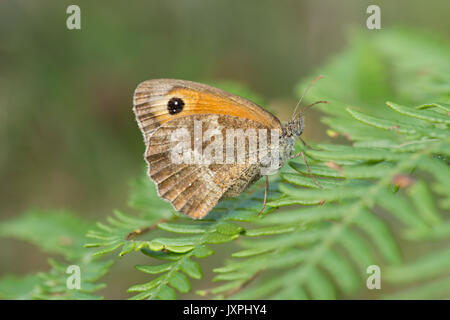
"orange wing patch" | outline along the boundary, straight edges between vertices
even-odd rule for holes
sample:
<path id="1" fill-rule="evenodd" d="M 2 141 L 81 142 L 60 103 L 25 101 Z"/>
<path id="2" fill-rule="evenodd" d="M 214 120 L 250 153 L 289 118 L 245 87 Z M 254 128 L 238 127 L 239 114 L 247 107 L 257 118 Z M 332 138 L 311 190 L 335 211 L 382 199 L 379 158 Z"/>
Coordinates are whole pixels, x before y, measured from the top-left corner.
<path id="1" fill-rule="evenodd" d="M 134 96 L 134 109 L 138 122 L 139 126 L 143 132 L 146 139 L 160 126 L 164 123 L 177 118 L 194 115 L 207 114 L 227 115 L 252 120 L 262 124 L 267 128 L 271 129 L 274 128 L 281 129 L 282 126 L 279 120 L 269 112 L 252 102 L 248 100 L 216 88 L 205 85 L 187 81 L 162 79 L 163 80 L 149 80 L 140 84 L 136 90 Z M 174 98 L 181 98 L 184 104 L 182 111 L 175 114 L 169 113 L 168 106 L 168 101 Z"/>
<path id="2" fill-rule="evenodd" d="M 199 92 L 183 88 L 175 88 L 169 92 L 167 101 L 171 98 L 176 97 L 181 98 L 185 103 L 184 109 L 180 113 L 173 115 L 169 114 L 166 103 L 156 106 L 152 109 L 152 113 L 156 116 L 156 120 L 160 122 L 161 124 L 172 119 L 191 115 L 206 114 L 221 114 L 243 118 L 245 118 L 262 123 L 268 127 L 273 129 L 274 125 L 273 120 L 264 114 L 258 114 L 243 106 L 227 98 L 204 92 Z"/>

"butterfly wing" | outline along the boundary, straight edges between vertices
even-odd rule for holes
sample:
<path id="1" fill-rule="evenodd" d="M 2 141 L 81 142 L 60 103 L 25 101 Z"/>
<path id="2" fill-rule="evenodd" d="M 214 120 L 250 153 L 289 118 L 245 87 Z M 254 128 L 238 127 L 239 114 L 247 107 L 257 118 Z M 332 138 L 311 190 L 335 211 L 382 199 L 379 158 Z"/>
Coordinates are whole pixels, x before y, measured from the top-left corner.
<path id="1" fill-rule="evenodd" d="M 180 80 L 161 79 L 146 81 L 139 85 L 134 94 L 134 110 L 138 124 L 143 134 L 146 146 L 145 158 L 148 164 L 148 175 L 156 183 L 159 196 L 170 202 L 177 211 L 184 213 L 194 218 L 202 218 L 210 211 L 225 194 L 233 196 L 257 179 L 259 173 L 257 164 L 250 164 L 246 161 L 232 164 L 218 163 L 209 164 L 178 162 L 173 160 L 171 153 L 183 139 L 174 141 L 171 134 L 176 130 L 185 129 L 189 134 L 185 136 L 185 143 L 191 146 L 194 127 L 196 122 L 200 122 L 204 125 L 202 129 L 202 134 L 207 130 L 214 129 L 219 130 L 224 137 L 227 129 L 281 129 L 281 124 L 276 117 L 250 101 L 215 88 L 201 84 Z M 169 102 L 173 99 L 177 99 L 182 102 L 182 108 L 175 111 L 169 109 Z M 212 143 L 213 139 L 202 142 L 202 151 Z M 250 156 L 246 147 L 245 160 Z M 227 153 L 223 144 L 223 154 Z"/>

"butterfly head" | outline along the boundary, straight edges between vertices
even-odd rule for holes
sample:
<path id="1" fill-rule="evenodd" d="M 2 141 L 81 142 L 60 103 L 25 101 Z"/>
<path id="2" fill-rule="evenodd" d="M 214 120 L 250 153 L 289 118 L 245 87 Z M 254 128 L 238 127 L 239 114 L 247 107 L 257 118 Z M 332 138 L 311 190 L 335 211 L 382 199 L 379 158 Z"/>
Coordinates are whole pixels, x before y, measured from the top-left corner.
<path id="1" fill-rule="evenodd" d="M 284 128 L 284 134 L 288 137 L 293 137 L 294 139 L 301 135 L 304 129 L 304 118 L 302 114 L 288 122 Z"/>

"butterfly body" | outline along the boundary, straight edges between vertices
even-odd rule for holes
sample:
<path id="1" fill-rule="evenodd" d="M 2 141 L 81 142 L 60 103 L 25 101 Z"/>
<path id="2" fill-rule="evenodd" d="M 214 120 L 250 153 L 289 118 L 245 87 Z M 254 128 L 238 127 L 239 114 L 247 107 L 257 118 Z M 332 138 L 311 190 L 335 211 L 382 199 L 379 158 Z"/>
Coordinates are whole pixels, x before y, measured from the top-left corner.
<path id="1" fill-rule="evenodd" d="M 303 131 L 303 117 L 295 118 L 285 126 L 273 115 L 251 101 L 216 88 L 190 81 L 167 79 L 157 79 L 143 82 L 137 88 L 134 95 L 134 112 L 146 146 L 145 157 L 148 164 L 148 175 L 155 182 L 160 197 L 170 202 L 175 209 L 194 218 L 202 218 L 223 198 L 234 197 L 240 194 L 264 175 L 277 171 L 293 154 L 295 140 Z M 249 138 L 267 131 L 270 138 L 266 146 L 259 140 L 253 150 Z M 238 141 L 244 135 L 249 139 L 243 142 L 244 149 L 232 148 L 227 141 Z M 275 166 L 271 158 L 261 156 L 260 150 L 264 148 L 278 157 Z M 280 132 L 277 140 L 269 135 L 274 132 Z M 177 153 L 178 148 L 183 151 Z"/>

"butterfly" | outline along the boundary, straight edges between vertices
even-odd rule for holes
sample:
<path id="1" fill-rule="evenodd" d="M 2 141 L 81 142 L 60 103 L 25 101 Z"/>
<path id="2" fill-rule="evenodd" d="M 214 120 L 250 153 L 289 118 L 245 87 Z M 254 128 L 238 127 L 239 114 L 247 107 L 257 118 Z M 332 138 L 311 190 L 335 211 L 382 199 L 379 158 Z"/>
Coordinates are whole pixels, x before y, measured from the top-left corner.
<path id="1" fill-rule="evenodd" d="M 284 125 L 272 114 L 253 102 L 244 98 L 205 84 L 182 80 L 168 79 L 155 79 L 142 82 L 135 90 L 133 100 L 133 110 L 139 127 L 143 135 L 146 148 L 144 156 L 148 166 L 148 176 L 156 185 L 159 197 L 171 203 L 174 209 L 195 219 L 200 219 L 206 216 L 222 198 L 237 196 L 265 175 L 266 185 L 263 210 L 267 199 L 268 174 L 278 170 L 286 161 L 301 154 L 306 159 L 302 152 L 294 156 L 294 145 L 297 138 L 302 134 L 304 127 L 304 116 L 294 114 L 290 122 Z M 235 134 L 232 142 L 241 138 L 246 131 L 252 133 L 260 138 L 265 136 L 270 135 L 271 141 L 257 140 L 255 148 L 251 149 L 250 137 L 240 145 L 243 149 L 235 148 L 222 138 L 231 132 Z M 215 161 L 203 161 L 202 150 L 209 150 Z M 228 161 L 228 154 L 232 160 L 239 157 L 241 161 Z M 257 156 L 258 148 L 266 150 Z M 206 132 L 210 133 L 208 138 L 204 139 Z M 272 135 L 276 131 L 279 137 Z M 174 154 L 180 156 L 174 160 Z M 227 154 L 226 161 L 222 155 Z M 275 154 L 270 158 L 269 153 Z M 180 144 L 185 147 L 180 149 Z"/>

